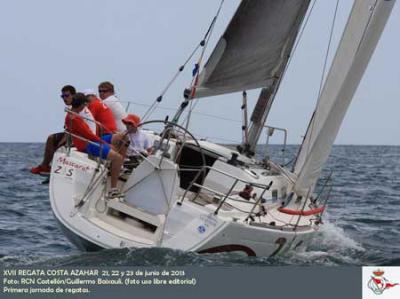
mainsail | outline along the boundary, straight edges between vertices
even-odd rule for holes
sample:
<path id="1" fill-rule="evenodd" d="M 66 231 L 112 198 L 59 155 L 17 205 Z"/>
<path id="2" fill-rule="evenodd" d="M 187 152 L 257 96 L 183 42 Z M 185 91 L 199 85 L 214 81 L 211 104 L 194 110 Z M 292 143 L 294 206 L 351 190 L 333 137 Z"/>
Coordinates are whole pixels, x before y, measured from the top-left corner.
<path id="1" fill-rule="evenodd" d="M 224 34 L 220 39 L 201 73 L 195 96 L 196 98 L 253 89 L 263 87 L 273 87 L 280 79 L 289 57 L 300 26 L 311 0 L 243 0 L 237 10 Z"/>
<path id="2" fill-rule="evenodd" d="M 354 4 L 347 24 L 320 97 L 313 117 L 309 126 L 296 162 L 294 169 L 297 179 L 293 190 L 300 196 L 305 196 L 313 188 L 330 153 L 333 144 L 350 103 L 384 28 L 394 4 L 395 0 L 356 0 Z"/>

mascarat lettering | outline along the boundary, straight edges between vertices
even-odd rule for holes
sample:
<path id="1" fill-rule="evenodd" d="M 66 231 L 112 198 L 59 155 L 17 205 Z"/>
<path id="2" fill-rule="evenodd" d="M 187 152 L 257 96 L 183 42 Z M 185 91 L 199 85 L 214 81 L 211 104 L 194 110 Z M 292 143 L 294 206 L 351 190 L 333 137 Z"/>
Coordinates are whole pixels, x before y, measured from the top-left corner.
<path id="1" fill-rule="evenodd" d="M 58 162 L 61 164 L 69 166 L 75 168 L 73 169 L 78 169 L 84 172 L 89 171 L 91 167 L 87 165 L 82 165 L 72 161 L 68 160 L 64 157 L 59 157 L 57 161 Z"/>

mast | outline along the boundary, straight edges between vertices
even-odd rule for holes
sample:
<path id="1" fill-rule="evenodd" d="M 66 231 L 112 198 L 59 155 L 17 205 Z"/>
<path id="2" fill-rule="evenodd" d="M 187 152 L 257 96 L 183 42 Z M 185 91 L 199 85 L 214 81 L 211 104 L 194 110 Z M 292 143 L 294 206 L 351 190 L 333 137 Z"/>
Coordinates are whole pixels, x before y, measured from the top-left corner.
<path id="1" fill-rule="evenodd" d="M 242 109 L 242 113 L 243 123 L 242 127 L 243 135 L 242 140 L 243 144 L 247 144 L 248 142 L 248 119 L 247 100 L 247 92 L 245 91 L 244 90 L 242 94 L 243 97 L 243 101 L 241 109 Z"/>
<path id="2" fill-rule="evenodd" d="M 328 157 L 346 112 L 365 71 L 394 5 L 395 0 L 355 0 L 354 4 L 328 75 L 321 93 L 314 115 L 308 128 L 294 167 L 294 173 L 297 177 L 294 186 L 294 192 L 299 196 L 306 196 L 314 187 L 320 175 L 322 168 Z"/>
<path id="3" fill-rule="evenodd" d="M 256 147 L 265 123 L 273 102 L 274 97 L 272 95 L 272 89 L 263 88 L 260 93 L 259 98 L 251 116 L 251 124 L 248 135 L 249 135 L 247 144 L 245 144 L 243 148 L 248 155 L 254 155 L 255 149 Z"/>

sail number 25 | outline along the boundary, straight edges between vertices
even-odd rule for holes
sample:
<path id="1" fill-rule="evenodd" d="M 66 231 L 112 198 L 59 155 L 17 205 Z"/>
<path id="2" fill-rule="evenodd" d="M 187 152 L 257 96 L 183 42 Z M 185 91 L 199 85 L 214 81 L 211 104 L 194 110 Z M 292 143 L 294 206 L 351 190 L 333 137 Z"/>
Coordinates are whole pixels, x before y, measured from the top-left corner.
<path id="1" fill-rule="evenodd" d="M 54 174 L 63 175 L 66 177 L 72 177 L 74 173 L 74 168 L 62 166 L 63 165 L 57 165 L 54 170 L 53 172 Z"/>

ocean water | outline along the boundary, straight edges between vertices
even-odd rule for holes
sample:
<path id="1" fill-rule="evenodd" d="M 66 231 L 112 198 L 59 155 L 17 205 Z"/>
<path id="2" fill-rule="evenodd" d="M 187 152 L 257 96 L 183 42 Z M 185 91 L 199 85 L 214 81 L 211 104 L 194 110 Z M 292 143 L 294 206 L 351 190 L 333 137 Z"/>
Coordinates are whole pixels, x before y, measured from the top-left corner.
<path id="1" fill-rule="evenodd" d="M 51 210 L 48 195 L 48 185 L 41 185 L 42 178 L 30 174 L 29 169 L 41 160 L 44 144 L 24 144 L 0 143 L 0 266 L 28 265 L 35 266 L 181 266 L 189 265 L 214 266 L 320 265 L 325 266 L 348 265 L 400 265 L 400 146 L 334 146 L 333 150 L 324 172 L 324 177 L 333 171 L 333 188 L 324 219 L 324 226 L 303 252 L 293 252 L 275 258 L 245 257 L 234 253 L 214 254 L 200 254 L 160 248 L 144 249 L 125 249 L 105 250 L 93 253 L 81 252 L 70 243 L 58 227 Z M 298 147 L 290 145 L 287 151 L 287 162 L 294 156 Z M 280 148 L 273 145 L 269 152 L 271 156 L 280 159 Z M 260 147 L 259 154 L 266 149 Z"/>

